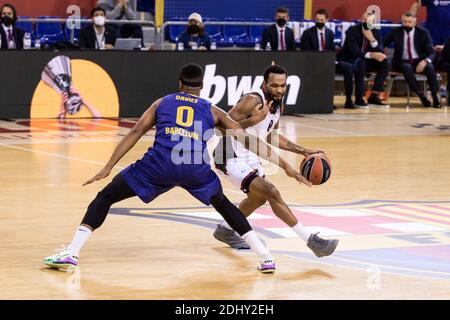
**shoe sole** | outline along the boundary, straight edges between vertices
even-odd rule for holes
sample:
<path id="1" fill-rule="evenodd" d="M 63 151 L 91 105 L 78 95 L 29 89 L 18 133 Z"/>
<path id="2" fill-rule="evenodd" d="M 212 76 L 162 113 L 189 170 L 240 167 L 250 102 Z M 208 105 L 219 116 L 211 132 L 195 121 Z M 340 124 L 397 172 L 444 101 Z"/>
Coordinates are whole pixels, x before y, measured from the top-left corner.
<path id="1" fill-rule="evenodd" d="M 261 273 L 268 274 L 275 273 L 276 269 L 274 268 L 268 269 L 264 269 L 264 270 L 259 267 L 257 268 Z"/>
<path id="2" fill-rule="evenodd" d="M 275 273 L 275 269 L 270 269 L 266 270 L 261 270 L 260 269 L 261 273 L 266 274 L 270 274 Z"/>
<path id="3" fill-rule="evenodd" d="M 42 262 L 46 265 L 54 269 L 56 269 L 62 271 L 66 271 L 70 270 L 70 271 L 74 270 L 77 266 L 70 264 L 62 264 L 47 262 Z"/>

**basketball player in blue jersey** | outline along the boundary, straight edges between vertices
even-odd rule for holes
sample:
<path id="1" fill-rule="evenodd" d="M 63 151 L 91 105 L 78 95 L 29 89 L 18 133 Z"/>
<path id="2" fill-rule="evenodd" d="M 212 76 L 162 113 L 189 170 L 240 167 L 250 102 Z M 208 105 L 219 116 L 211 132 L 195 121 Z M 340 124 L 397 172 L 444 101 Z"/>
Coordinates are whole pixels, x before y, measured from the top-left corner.
<path id="1" fill-rule="evenodd" d="M 310 232 L 298 221 L 282 198 L 278 189 L 265 178 L 265 174 L 257 155 L 245 148 L 241 142 L 230 139 L 225 136 L 220 141 L 214 153 L 216 165 L 234 185 L 242 190 L 248 196 L 240 204 L 239 208 L 247 216 L 268 201 L 276 216 L 289 226 L 304 241 L 317 257 L 329 256 L 335 249 L 339 240 L 326 240 Z M 265 69 L 262 89 L 244 95 L 228 113 L 231 118 L 236 121 L 249 133 L 272 144 L 278 143 L 277 146 L 281 149 L 306 156 L 322 152 L 304 148 L 296 144 L 277 132 L 284 107 L 282 101 L 287 89 L 287 71 L 282 66 L 272 65 Z M 218 225 L 213 237 L 235 248 L 249 249 L 249 246 L 244 239 L 238 235 L 226 221 Z M 312 185 L 305 179 L 299 180 L 309 186 Z M 269 109 L 269 100 L 273 103 Z"/>
<path id="2" fill-rule="evenodd" d="M 209 165 L 206 146 L 207 141 L 213 134 L 215 126 L 224 129 L 232 129 L 232 133 L 235 138 L 248 138 L 254 142 L 248 145 L 254 153 L 258 151 L 258 138 L 247 135 L 240 125 L 229 117 L 225 112 L 214 106 L 208 101 L 199 97 L 203 82 L 203 69 L 195 64 L 186 64 L 179 74 L 180 92 L 168 95 L 155 101 L 145 112 L 134 127 L 119 143 L 105 167 L 95 176 L 87 181 L 83 185 L 108 177 L 113 167 L 136 143 L 140 138 L 154 126 L 156 126 L 155 144 L 144 154 L 143 158 L 122 171 L 100 192 L 90 204 L 80 226 L 76 232 L 72 242 L 67 248 L 62 248 L 54 255 L 43 259 L 46 265 L 63 270 L 77 265 L 80 250 L 93 231 L 103 224 L 111 205 L 128 198 L 137 196 L 147 204 L 161 194 L 177 186 L 182 187 L 197 199 L 206 205 L 212 205 L 249 245 L 259 258 L 258 269 L 265 273 L 275 272 L 275 263 L 273 257 L 257 236 L 240 210 L 229 201 L 223 193 L 220 181 Z M 275 162 L 286 171 L 287 175 L 299 180 L 303 177 L 275 153 L 266 144 L 267 152 L 260 155 L 271 162 Z"/>

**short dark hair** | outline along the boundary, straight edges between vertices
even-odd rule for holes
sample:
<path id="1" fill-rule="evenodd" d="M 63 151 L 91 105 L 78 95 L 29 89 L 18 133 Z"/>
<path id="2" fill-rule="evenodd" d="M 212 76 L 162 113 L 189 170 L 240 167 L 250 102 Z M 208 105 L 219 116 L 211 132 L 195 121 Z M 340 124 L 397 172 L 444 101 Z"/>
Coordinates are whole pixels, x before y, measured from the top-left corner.
<path id="1" fill-rule="evenodd" d="M 318 9 L 315 13 L 315 15 L 321 14 L 319 15 L 326 15 L 324 16 L 328 19 L 329 16 L 327 11 L 325 9 L 321 8 L 322 9 Z"/>
<path id="2" fill-rule="evenodd" d="M 96 8 L 92 9 L 90 17 L 92 18 L 94 15 L 96 11 L 102 11 L 106 17 L 106 11 L 101 7 L 94 7 Z"/>
<path id="3" fill-rule="evenodd" d="M 415 18 L 416 17 L 413 12 L 407 11 L 409 12 L 406 12 L 402 15 L 407 17 L 411 17 Z"/>
<path id="4" fill-rule="evenodd" d="M 203 82 L 203 69 L 200 65 L 192 63 L 187 63 L 189 64 L 184 65 L 181 70 L 179 75 L 179 79 L 181 83 L 185 86 L 194 88 L 201 87 Z"/>
<path id="5" fill-rule="evenodd" d="M 284 13 L 289 14 L 289 9 L 285 7 L 278 7 L 276 13 Z"/>
<path id="6" fill-rule="evenodd" d="M 288 73 L 286 69 L 279 65 L 275 64 L 266 68 L 264 72 L 264 80 L 267 84 L 270 75 L 271 73 L 280 74 L 285 74 L 287 78 L 288 74 Z"/>
<path id="7" fill-rule="evenodd" d="M 16 8 L 12 5 L 8 3 L 5 3 L 5 4 L 1 6 L 0 12 L 0 16 L 3 11 L 3 10 L 5 7 L 9 7 L 13 12 L 13 21 L 15 22 L 17 19 L 17 12 Z"/>

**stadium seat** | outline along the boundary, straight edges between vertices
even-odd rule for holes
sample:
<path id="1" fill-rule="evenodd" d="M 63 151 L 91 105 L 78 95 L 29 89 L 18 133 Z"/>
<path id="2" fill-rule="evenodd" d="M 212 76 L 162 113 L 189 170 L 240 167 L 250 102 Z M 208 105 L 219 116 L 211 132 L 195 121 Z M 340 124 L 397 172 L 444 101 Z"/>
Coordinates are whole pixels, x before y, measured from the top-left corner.
<path id="1" fill-rule="evenodd" d="M 258 25 L 253 25 L 249 27 L 249 34 L 251 39 L 255 42 L 260 42 L 262 38 L 262 34 L 263 32 L 267 27 L 268 26 Z M 268 19 L 264 19 L 256 18 L 257 19 L 252 19 L 252 21 L 257 22 L 270 22 L 272 21 Z"/>
<path id="2" fill-rule="evenodd" d="M 38 22 L 36 25 L 36 35 L 40 38 L 44 38 L 48 39 L 47 44 L 51 45 L 60 41 L 64 41 L 65 37 L 63 31 L 61 22 L 52 22 L 48 23 L 44 22 Z M 60 17 L 54 16 L 39 16 L 38 19 L 57 19 Z"/>
<path id="3" fill-rule="evenodd" d="M 223 38 L 222 25 L 210 25 L 206 24 L 205 27 L 205 31 L 211 38 L 211 39 L 216 41 L 216 42 Z M 204 22 L 213 21 L 218 21 L 218 19 L 217 18 L 209 17 L 204 17 L 203 20 Z"/>
<path id="4" fill-rule="evenodd" d="M 300 38 L 305 30 L 315 25 L 314 21 L 310 20 L 302 20 L 300 23 Z"/>
<path id="5" fill-rule="evenodd" d="M 19 16 L 18 18 L 19 22 L 18 20 L 15 24 L 15 26 L 18 28 L 22 30 L 31 34 L 33 39 L 35 36 L 35 34 L 32 22 L 20 22 L 21 19 L 30 19 L 30 17 L 28 16 Z"/>
<path id="6" fill-rule="evenodd" d="M 244 25 L 224 25 L 223 29 L 224 41 L 232 44 L 236 44 L 238 46 L 245 47 L 254 45 L 254 42 L 251 41 L 248 30 L 248 26 Z M 241 18 L 226 18 L 225 21 L 236 22 L 241 22 L 246 20 Z M 218 46 L 220 46 L 219 44 L 218 42 Z"/>
<path id="7" fill-rule="evenodd" d="M 79 31 L 88 25 L 88 23 L 81 23 L 80 26 L 80 28 L 75 28 L 74 31 L 74 39 L 77 44 L 79 37 Z M 68 28 L 67 24 L 65 24 L 64 27 L 64 33 L 66 41 L 70 41 L 71 39 L 71 34 L 72 30 Z M 81 19 L 90 19 L 87 17 L 81 17 Z"/>
<path id="8" fill-rule="evenodd" d="M 169 25 L 166 29 L 166 39 L 170 41 L 172 43 L 176 43 L 179 35 L 180 34 L 184 31 L 185 31 L 186 27 L 185 25 Z M 169 20 L 170 21 L 185 21 L 187 25 L 187 17 L 174 17 Z"/>
<path id="9" fill-rule="evenodd" d="M 327 21 L 326 26 L 327 28 L 331 29 L 334 34 L 336 34 L 336 23 L 332 21 L 328 22 Z"/>
<path id="10" fill-rule="evenodd" d="M 342 41 L 342 20 L 335 19 L 331 21 L 335 24 L 334 37 L 334 44 L 340 46 Z"/>

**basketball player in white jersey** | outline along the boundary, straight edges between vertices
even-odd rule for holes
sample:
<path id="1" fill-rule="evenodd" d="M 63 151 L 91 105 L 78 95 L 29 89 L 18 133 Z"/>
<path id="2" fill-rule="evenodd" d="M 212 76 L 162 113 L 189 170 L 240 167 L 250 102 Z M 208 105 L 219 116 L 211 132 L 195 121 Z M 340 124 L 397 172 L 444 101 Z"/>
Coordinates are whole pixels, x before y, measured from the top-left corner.
<path id="1" fill-rule="evenodd" d="M 214 158 L 216 165 L 234 185 L 240 188 L 248 196 L 239 204 L 239 208 L 246 217 L 268 201 L 276 216 L 288 225 L 304 241 L 318 258 L 332 254 L 338 244 L 338 240 L 326 240 L 321 238 L 316 234 L 312 234 L 298 221 L 282 198 L 277 188 L 266 179 L 258 156 L 247 150 L 240 142 L 222 137 L 214 152 Z M 282 101 L 287 89 L 287 72 L 282 66 L 273 65 L 265 69 L 262 89 L 244 95 L 240 100 L 228 113 L 231 118 L 239 123 L 247 132 L 251 133 L 261 139 L 266 139 L 270 144 L 278 140 L 280 149 L 289 151 L 306 156 L 322 152 L 306 149 L 292 142 L 277 132 L 280 118 L 284 107 Z M 250 249 L 248 245 L 224 220 L 217 228 L 214 233 L 215 238 L 237 249 Z M 273 101 L 269 110 L 268 104 L 260 110 L 259 106 L 266 101 Z M 311 187 L 309 181 L 302 177 L 301 182 Z"/>

